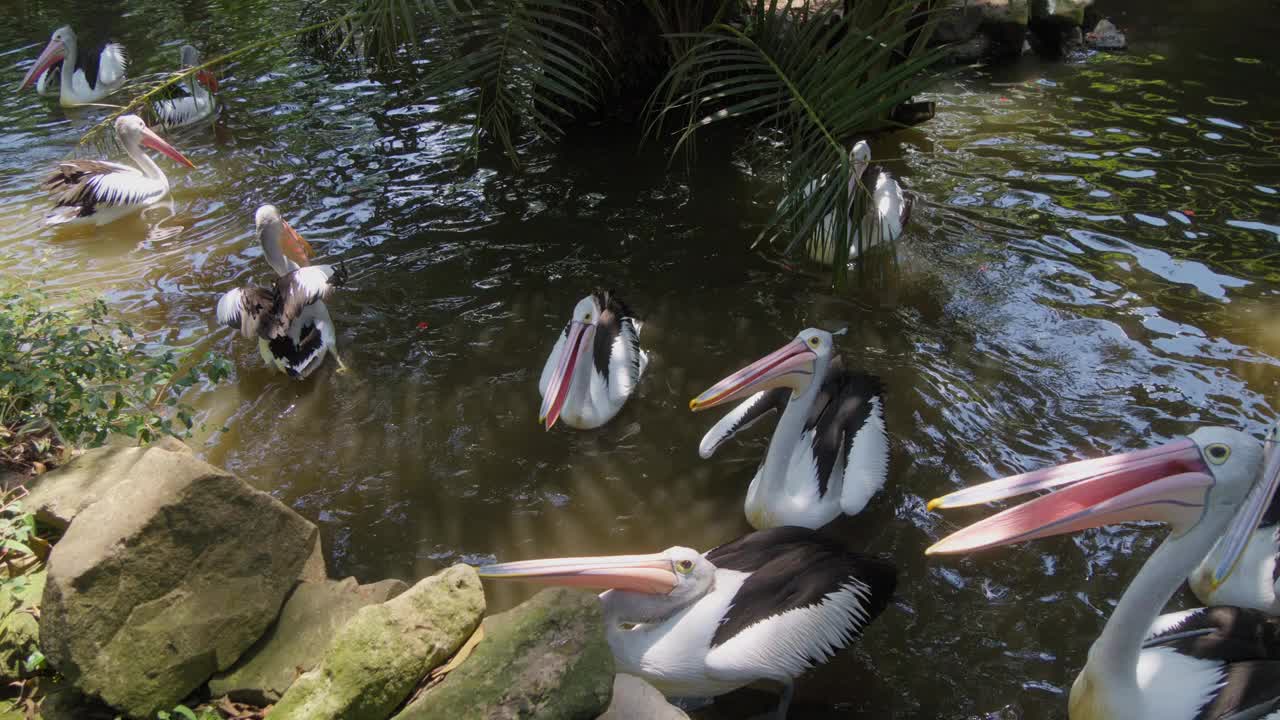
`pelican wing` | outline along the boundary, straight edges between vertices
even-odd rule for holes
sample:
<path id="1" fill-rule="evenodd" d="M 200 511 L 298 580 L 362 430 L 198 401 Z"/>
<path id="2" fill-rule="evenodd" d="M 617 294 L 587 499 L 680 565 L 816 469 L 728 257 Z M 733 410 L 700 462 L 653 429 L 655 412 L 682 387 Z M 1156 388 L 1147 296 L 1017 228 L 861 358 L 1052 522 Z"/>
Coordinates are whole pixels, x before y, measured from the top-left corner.
<path id="1" fill-rule="evenodd" d="M 841 359 L 835 358 L 806 419 L 805 432 L 810 433 L 813 458 L 816 468 L 820 496 L 825 496 L 833 472 L 842 471 L 841 508 L 845 514 L 856 514 L 884 484 L 888 465 L 888 441 L 882 413 L 883 384 L 878 377 L 864 373 L 845 370 Z"/>
<path id="2" fill-rule="evenodd" d="M 628 398 L 637 385 L 643 370 L 645 355 L 640 347 L 638 324 L 629 316 L 620 314 L 610 306 L 600 316 L 597 322 L 597 329 L 593 344 L 593 358 L 596 368 L 607 380 L 610 396 L 615 403 Z"/>
<path id="3" fill-rule="evenodd" d="M 699 447 L 699 455 L 705 459 L 710 458 L 722 444 L 740 432 L 750 427 L 776 409 L 780 414 L 785 407 L 791 393 L 790 388 L 776 388 L 771 390 L 757 392 L 739 404 L 714 425 L 704 436 Z"/>
<path id="4" fill-rule="evenodd" d="M 281 336 L 287 332 L 290 326 L 306 307 L 320 300 L 327 299 L 334 289 L 344 284 L 347 276 L 343 268 L 330 265 L 315 265 L 297 269 L 277 279 L 275 289 L 277 304 L 271 326 L 267 328 L 263 337 L 270 339 Z"/>
<path id="5" fill-rule="evenodd" d="M 724 617 L 714 632 L 706 665 L 722 677 L 738 677 L 759 669 L 765 654 L 771 664 L 793 677 L 820 663 L 853 641 L 886 607 L 896 587 L 897 570 L 891 563 L 850 552 L 812 530 L 796 527 L 781 527 L 755 532 L 707 552 L 706 557 L 719 569 L 748 573 Z"/>
<path id="6" fill-rule="evenodd" d="M 221 324 L 240 331 L 245 338 L 252 338 L 258 335 L 261 324 L 272 312 L 277 303 L 274 290 L 256 287 L 235 288 L 222 296 L 218 303 L 216 313 L 217 321 Z"/>
<path id="7" fill-rule="evenodd" d="M 124 47 L 119 43 L 111 42 L 103 46 L 99 55 L 96 72 L 98 81 L 107 86 L 123 83 L 126 75 L 128 60 Z"/>
<path id="8" fill-rule="evenodd" d="M 65 219 L 91 216 L 98 207 L 124 206 L 149 203 L 164 195 L 168 191 L 165 183 L 150 179 L 134 168 L 116 163 L 97 160 L 73 160 L 59 164 L 55 172 L 47 177 L 41 187 L 49 193 L 54 203 L 57 215 Z"/>
<path id="9" fill-rule="evenodd" d="M 1280 618 L 1260 611 L 1227 606 L 1218 606 L 1162 616 L 1144 644 L 1144 651 L 1167 648 L 1187 657 L 1220 664 L 1222 684 L 1195 716 L 1199 720 L 1250 720 L 1263 718 L 1280 709 Z"/>

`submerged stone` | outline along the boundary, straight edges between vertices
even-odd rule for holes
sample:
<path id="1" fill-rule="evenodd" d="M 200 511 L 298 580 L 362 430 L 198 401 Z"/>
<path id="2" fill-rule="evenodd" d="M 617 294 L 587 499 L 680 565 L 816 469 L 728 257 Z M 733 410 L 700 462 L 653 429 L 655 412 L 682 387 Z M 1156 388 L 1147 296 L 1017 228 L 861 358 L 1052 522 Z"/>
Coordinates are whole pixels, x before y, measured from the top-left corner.
<path id="1" fill-rule="evenodd" d="M 513 609 L 484 620 L 484 637 L 468 658 L 438 685 L 426 691 L 393 720 L 557 719 L 568 720 L 597 718 L 609 705 L 614 679 L 613 657 L 605 638 L 600 602 L 594 593 L 557 588 L 545 590 Z"/>

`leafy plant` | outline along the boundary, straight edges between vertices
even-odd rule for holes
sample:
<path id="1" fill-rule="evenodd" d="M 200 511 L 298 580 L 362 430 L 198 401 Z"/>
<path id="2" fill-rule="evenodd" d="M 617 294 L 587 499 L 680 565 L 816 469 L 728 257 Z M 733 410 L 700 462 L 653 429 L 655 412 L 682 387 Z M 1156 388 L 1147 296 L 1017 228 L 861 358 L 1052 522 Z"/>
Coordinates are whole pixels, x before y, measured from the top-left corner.
<path id="1" fill-rule="evenodd" d="M 105 303 L 100 298 L 65 309 L 56 309 L 47 294 L 39 289 L 11 287 L 0 289 L 0 418 L 1 462 L 20 465 L 31 460 L 27 454 L 13 452 L 13 447 L 51 448 L 55 442 L 101 444 L 113 432 L 147 442 L 163 435 L 185 436 L 193 426 L 192 408 L 180 402 L 179 392 L 205 378 L 215 383 L 230 374 L 230 362 L 209 353 L 197 358 L 190 353 L 147 345 L 129 324 L 112 320 Z"/>
<path id="2" fill-rule="evenodd" d="M 194 710 L 184 705 L 179 704 L 169 711 L 158 711 L 157 716 L 158 720 L 222 720 L 222 715 L 212 708 L 206 707 L 201 707 Z"/>

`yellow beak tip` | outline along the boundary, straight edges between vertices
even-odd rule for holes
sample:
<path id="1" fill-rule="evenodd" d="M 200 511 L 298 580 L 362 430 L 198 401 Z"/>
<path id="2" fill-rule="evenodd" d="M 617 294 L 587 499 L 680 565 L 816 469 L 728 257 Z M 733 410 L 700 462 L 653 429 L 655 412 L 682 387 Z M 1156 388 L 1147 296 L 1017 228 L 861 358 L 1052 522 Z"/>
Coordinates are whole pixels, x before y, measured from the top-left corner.
<path id="1" fill-rule="evenodd" d="M 926 510 L 931 512 L 940 507 L 943 503 L 943 498 L 934 498 L 927 503 Z"/>
<path id="2" fill-rule="evenodd" d="M 926 556 L 935 554 L 939 543 L 936 543 L 925 549 L 924 553 Z"/>
<path id="3" fill-rule="evenodd" d="M 697 399 L 696 398 L 689 400 L 689 410 L 696 411 L 699 403 Z"/>

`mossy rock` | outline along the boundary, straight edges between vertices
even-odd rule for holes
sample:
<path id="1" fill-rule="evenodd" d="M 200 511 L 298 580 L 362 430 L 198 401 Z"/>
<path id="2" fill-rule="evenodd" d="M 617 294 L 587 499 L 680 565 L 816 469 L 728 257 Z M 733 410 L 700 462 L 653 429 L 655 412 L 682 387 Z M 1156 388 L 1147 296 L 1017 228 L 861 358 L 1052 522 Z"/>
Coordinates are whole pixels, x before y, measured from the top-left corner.
<path id="1" fill-rule="evenodd" d="M 484 638 L 464 663 L 396 716 L 394 720 L 585 720 L 596 718 L 609 707 L 614 679 L 614 661 L 605 636 L 599 600 L 593 593 L 556 588 L 543 591 L 512 610 L 486 619 L 483 624 Z"/>

